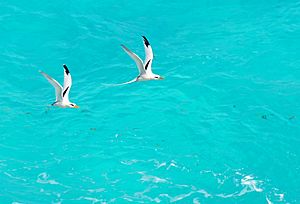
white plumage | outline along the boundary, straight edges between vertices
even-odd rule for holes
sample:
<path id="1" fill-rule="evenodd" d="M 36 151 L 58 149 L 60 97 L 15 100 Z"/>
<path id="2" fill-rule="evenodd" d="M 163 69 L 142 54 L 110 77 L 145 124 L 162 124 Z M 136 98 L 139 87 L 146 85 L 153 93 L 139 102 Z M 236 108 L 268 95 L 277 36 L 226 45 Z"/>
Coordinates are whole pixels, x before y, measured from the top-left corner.
<path id="1" fill-rule="evenodd" d="M 69 100 L 69 94 L 72 84 L 72 79 L 69 70 L 66 65 L 63 65 L 64 71 L 64 83 L 63 87 L 54 79 L 44 72 L 40 71 L 41 74 L 48 80 L 50 84 L 52 84 L 55 89 L 56 99 L 56 101 L 51 105 L 65 108 L 80 108 L 75 103 L 71 103 Z"/>
<path id="2" fill-rule="evenodd" d="M 142 36 L 143 38 L 144 47 L 145 51 L 145 58 L 144 62 L 142 61 L 140 57 L 139 57 L 125 46 L 123 45 L 121 45 L 124 50 L 135 62 L 137 66 L 139 71 L 139 76 L 134 79 L 128 82 L 122 84 L 126 84 L 138 81 L 151 80 L 161 80 L 164 78 L 154 73 L 153 74 L 152 70 L 153 52 L 151 46 L 149 42 L 145 36 Z"/>

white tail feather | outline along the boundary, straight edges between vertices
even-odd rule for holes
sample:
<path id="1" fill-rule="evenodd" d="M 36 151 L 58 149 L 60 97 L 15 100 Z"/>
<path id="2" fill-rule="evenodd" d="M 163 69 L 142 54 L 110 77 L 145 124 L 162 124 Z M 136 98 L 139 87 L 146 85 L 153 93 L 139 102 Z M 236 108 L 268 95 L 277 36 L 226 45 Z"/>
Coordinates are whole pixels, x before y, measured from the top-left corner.
<path id="1" fill-rule="evenodd" d="M 125 85 L 133 83 L 137 81 L 136 77 L 135 79 L 134 79 L 130 81 L 118 84 L 106 84 L 104 85 L 111 86 L 118 86 Z"/>

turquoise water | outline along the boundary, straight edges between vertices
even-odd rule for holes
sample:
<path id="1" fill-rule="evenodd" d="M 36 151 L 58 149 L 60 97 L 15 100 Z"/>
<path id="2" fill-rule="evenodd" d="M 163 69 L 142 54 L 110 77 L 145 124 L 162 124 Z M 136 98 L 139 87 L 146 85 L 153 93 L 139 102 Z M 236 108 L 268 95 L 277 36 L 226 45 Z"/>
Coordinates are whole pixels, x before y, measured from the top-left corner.
<path id="1" fill-rule="evenodd" d="M 299 128 L 300 110 L 300 1 L 224 1 L 139 1 L 53 1 L 0 1 L 0 88 L 0 203 L 171 203 L 300 203 L 300 149 Z M 134 63 L 121 48 L 119 44 L 124 44 L 144 58 L 141 35 L 146 35 L 153 47 L 155 58 L 153 64 L 154 72 L 164 76 L 166 80 L 136 83 L 124 86 L 113 87 L 106 84 L 121 83 L 132 79 L 138 74 Z M 80 109 L 62 109 L 48 106 L 54 101 L 54 89 L 37 71 L 43 70 L 61 82 L 63 81 L 62 63 L 68 64 L 74 81 L 69 99 L 79 105 Z"/>

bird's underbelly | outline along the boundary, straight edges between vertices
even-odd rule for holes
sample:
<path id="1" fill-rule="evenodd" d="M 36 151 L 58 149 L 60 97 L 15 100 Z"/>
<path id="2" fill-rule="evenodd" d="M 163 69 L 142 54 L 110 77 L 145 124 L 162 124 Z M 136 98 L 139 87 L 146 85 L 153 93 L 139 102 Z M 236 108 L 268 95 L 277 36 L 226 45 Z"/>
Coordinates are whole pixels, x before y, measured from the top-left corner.
<path id="1" fill-rule="evenodd" d="M 151 79 L 153 78 L 151 76 L 147 75 L 141 75 L 138 77 L 138 81 L 152 80 Z"/>
<path id="2" fill-rule="evenodd" d="M 65 103 L 61 102 L 56 102 L 51 105 L 54 106 L 55 106 L 63 108 L 67 108 L 68 107 Z"/>

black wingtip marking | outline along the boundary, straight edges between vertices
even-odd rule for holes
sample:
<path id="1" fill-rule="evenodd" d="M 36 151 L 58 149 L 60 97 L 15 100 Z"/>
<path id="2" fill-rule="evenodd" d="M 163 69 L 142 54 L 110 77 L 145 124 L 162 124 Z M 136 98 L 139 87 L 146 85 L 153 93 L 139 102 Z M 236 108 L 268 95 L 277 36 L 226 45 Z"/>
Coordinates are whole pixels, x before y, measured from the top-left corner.
<path id="1" fill-rule="evenodd" d="M 64 63 L 63 66 L 67 75 L 70 73 L 68 68 Z"/>
<path id="2" fill-rule="evenodd" d="M 64 97 L 66 93 L 69 88 L 69 86 L 64 90 L 63 94 L 63 98 Z"/>
<path id="3" fill-rule="evenodd" d="M 145 70 L 147 70 L 149 64 L 151 60 L 152 59 L 148 60 L 148 61 L 145 66 Z"/>
<path id="4" fill-rule="evenodd" d="M 149 42 L 145 36 L 142 36 L 144 40 L 144 42 L 147 48 L 150 44 Z"/>

